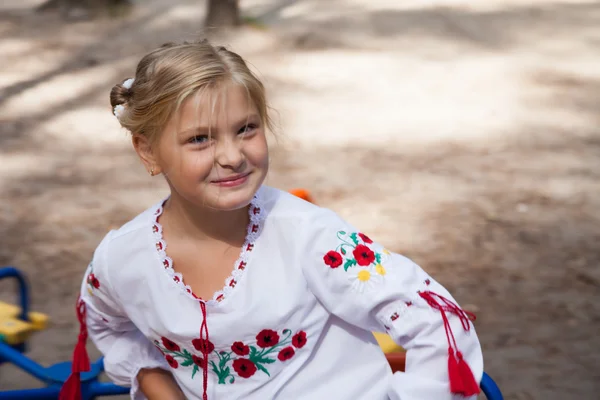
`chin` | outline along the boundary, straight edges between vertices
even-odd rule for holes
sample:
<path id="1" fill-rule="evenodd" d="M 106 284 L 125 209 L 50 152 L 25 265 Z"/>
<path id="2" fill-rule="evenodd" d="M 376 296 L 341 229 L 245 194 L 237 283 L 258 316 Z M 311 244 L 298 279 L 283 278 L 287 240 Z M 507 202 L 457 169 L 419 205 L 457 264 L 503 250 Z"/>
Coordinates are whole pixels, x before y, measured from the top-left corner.
<path id="1" fill-rule="evenodd" d="M 249 188 L 244 188 L 241 190 L 237 190 L 231 191 L 227 190 L 215 191 L 214 195 L 210 196 L 211 200 L 209 203 L 210 207 L 220 211 L 234 211 L 248 206 L 251 202 L 257 190 L 252 190 Z"/>

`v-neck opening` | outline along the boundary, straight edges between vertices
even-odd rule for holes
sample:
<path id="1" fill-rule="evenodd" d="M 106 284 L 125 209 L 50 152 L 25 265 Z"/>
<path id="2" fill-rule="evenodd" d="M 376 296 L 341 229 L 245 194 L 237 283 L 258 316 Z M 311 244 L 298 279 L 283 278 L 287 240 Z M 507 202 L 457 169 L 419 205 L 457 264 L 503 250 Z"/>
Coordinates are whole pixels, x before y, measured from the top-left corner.
<path id="1" fill-rule="evenodd" d="M 184 278 L 182 274 L 173 268 L 173 261 L 166 252 L 167 244 L 163 236 L 163 230 L 162 225 L 158 222 L 160 217 L 164 211 L 165 200 L 158 205 L 153 215 L 151 228 L 153 233 L 154 244 L 165 273 L 167 278 L 173 283 L 189 297 L 197 301 L 203 302 L 210 306 L 215 306 L 225 301 L 244 276 L 252 254 L 255 250 L 255 243 L 259 236 L 263 226 L 264 220 L 264 212 L 261 205 L 259 193 L 257 193 L 251 202 L 248 210 L 249 216 L 249 222 L 247 228 L 245 240 L 237 260 L 232 267 L 232 272 L 225 280 L 223 288 L 215 292 L 210 300 L 205 300 L 195 294 L 189 285 L 185 284 Z"/>

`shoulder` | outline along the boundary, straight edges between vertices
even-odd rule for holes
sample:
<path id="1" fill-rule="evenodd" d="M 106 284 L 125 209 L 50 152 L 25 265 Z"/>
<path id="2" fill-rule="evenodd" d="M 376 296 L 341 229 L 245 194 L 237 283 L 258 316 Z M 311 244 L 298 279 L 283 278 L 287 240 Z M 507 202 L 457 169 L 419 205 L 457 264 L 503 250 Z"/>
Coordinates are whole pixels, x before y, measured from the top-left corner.
<path id="1" fill-rule="evenodd" d="M 153 248 L 153 224 L 155 221 L 155 214 L 162 204 L 161 201 L 142 212 L 126 223 L 119 228 L 108 232 L 97 247 L 94 253 L 93 261 L 95 274 L 103 274 L 113 280 L 116 275 L 122 275 L 130 270 L 132 265 L 141 265 L 140 261 L 140 257 L 151 257 Z"/>
<path id="2" fill-rule="evenodd" d="M 278 225 L 284 228 L 288 228 L 293 230 L 295 237 L 302 233 L 306 236 L 324 231 L 328 231 L 349 225 L 337 213 L 327 208 L 321 207 L 297 197 L 285 191 L 277 189 L 271 187 L 263 186 L 259 194 L 261 207 L 264 207 L 267 215 L 267 225 Z"/>

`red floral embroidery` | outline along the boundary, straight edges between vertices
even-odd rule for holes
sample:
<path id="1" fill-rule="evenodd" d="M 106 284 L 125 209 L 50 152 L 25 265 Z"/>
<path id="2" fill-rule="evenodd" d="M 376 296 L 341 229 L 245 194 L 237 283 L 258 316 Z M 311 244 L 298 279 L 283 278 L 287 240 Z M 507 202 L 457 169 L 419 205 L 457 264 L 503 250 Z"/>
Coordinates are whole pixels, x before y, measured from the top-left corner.
<path id="1" fill-rule="evenodd" d="M 340 266 L 342 264 L 343 260 L 342 255 L 335 251 L 329 251 L 324 257 L 324 261 L 326 265 L 328 265 L 332 268 L 336 268 Z"/>
<path id="2" fill-rule="evenodd" d="M 367 267 L 373 264 L 376 266 L 381 263 L 382 258 L 381 254 L 372 250 L 368 245 L 374 243 L 369 237 L 361 233 L 354 232 L 350 233 L 343 231 L 338 231 L 337 236 L 339 243 L 338 247 L 334 250 L 328 251 L 323 257 L 325 264 L 333 268 L 337 268 L 343 264 L 344 271 L 348 271 L 349 268 L 357 266 Z M 379 271 L 385 271 L 382 267 Z"/>
<path id="3" fill-rule="evenodd" d="M 252 251 L 254 247 L 255 246 L 251 243 L 249 243 L 246 248 L 247 251 Z"/>
<path id="4" fill-rule="evenodd" d="M 300 331 L 292 337 L 292 342 L 293 346 L 299 349 L 303 347 L 306 343 L 307 341 L 307 336 L 305 332 L 304 331 Z"/>
<path id="5" fill-rule="evenodd" d="M 195 355 L 192 355 L 192 360 L 194 364 L 195 365 L 201 368 L 203 368 L 203 358 Z"/>
<path id="6" fill-rule="evenodd" d="M 279 336 L 277 332 L 269 329 L 265 329 L 260 332 L 256 337 L 258 346 L 263 348 L 272 347 L 279 343 Z"/>
<path id="7" fill-rule="evenodd" d="M 241 261 L 239 264 L 238 269 L 240 270 L 244 270 L 247 264 L 245 261 Z"/>
<path id="8" fill-rule="evenodd" d="M 163 337 L 161 339 L 163 345 L 167 350 L 175 352 L 180 351 L 180 346 L 175 343 L 167 338 Z"/>
<path id="9" fill-rule="evenodd" d="M 88 276 L 87 280 L 88 284 L 92 286 L 94 289 L 98 289 L 100 287 L 100 283 L 99 281 L 93 273 L 90 273 Z"/>
<path id="10" fill-rule="evenodd" d="M 249 354 L 250 352 L 249 346 L 246 345 L 242 342 L 237 341 L 239 342 L 234 342 L 232 346 L 231 345 L 231 350 L 236 354 L 240 356 L 245 356 Z"/>
<path id="11" fill-rule="evenodd" d="M 368 246 L 358 244 L 353 251 L 353 255 L 356 261 L 359 266 L 367 266 L 371 264 L 375 259 L 375 254 Z"/>
<path id="12" fill-rule="evenodd" d="M 221 294 L 217 296 L 216 301 L 219 302 L 223 300 L 224 299 L 224 295 L 222 294 Z"/>
<path id="13" fill-rule="evenodd" d="M 172 356 L 170 355 L 166 355 L 166 360 L 171 368 L 175 369 L 178 368 L 179 364 L 177 360 Z"/>
<path id="14" fill-rule="evenodd" d="M 233 368 L 238 375 L 243 378 L 248 378 L 254 375 L 257 370 L 257 366 L 251 361 L 245 358 L 240 358 L 233 361 Z"/>
<path id="15" fill-rule="evenodd" d="M 192 339 L 192 344 L 196 350 L 200 351 L 202 353 L 211 353 L 214 351 L 215 347 L 213 343 L 208 340 L 202 339 L 194 339 L 193 341 Z"/>
<path id="16" fill-rule="evenodd" d="M 394 321 L 398 319 L 399 318 L 399 314 L 395 312 L 391 315 L 391 318 L 390 316 L 391 321 Z"/>
<path id="17" fill-rule="evenodd" d="M 258 232 L 258 230 L 259 226 L 256 224 L 255 223 L 252 227 L 251 231 L 254 233 Z"/>
<path id="18" fill-rule="evenodd" d="M 234 287 L 235 287 L 237 283 L 235 279 L 232 279 L 229 284 L 229 286 L 233 288 Z"/>
<path id="19" fill-rule="evenodd" d="M 413 302 L 412 301 L 408 301 L 404 303 L 407 305 L 405 306 L 409 307 L 413 305 Z"/>
<path id="20" fill-rule="evenodd" d="M 364 243 L 368 244 L 372 244 L 373 242 L 369 237 L 362 233 L 358 233 L 358 235 L 362 240 Z"/>
<path id="21" fill-rule="evenodd" d="M 277 358 L 281 361 L 286 361 L 290 359 L 295 355 L 295 351 L 293 347 L 292 346 L 288 346 L 280 351 Z"/>
<path id="22" fill-rule="evenodd" d="M 307 344 L 307 334 L 302 330 L 293 335 L 291 329 L 285 329 L 279 332 L 271 329 L 264 329 L 256 335 L 256 345 L 246 344 L 241 341 L 234 342 L 229 349 L 217 351 L 213 343 L 207 340 L 195 339 L 191 342 L 195 350 L 199 352 L 205 350 L 209 355 L 208 364 L 210 368 L 210 372 L 216 374 L 219 384 L 235 383 L 236 375 L 242 378 L 249 378 L 260 371 L 270 377 L 268 366 L 278 361 L 283 362 L 295 356 L 296 352 Z M 191 367 L 192 371 L 191 375 L 192 379 L 202 369 L 204 360 L 201 356 L 192 353 L 180 345 L 165 337 L 161 337 L 160 341 L 154 340 L 155 346 L 161 351 L 172 368 Z"/>

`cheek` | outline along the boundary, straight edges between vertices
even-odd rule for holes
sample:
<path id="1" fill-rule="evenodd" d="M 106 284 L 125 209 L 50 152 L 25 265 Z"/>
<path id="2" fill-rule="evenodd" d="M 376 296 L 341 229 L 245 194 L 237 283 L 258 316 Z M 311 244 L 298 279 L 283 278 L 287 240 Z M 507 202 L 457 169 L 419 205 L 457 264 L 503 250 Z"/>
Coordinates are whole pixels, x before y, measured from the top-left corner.
<path id="1" fill-rule="evenodd" d="M 196 176 L 194 177 L 208 176 L 212 170 L 214 165 L 214 157 L 210 150 L 203 151 L 189 151 L 181 153 L 180 161 L 173 164 L 173 168 L 179 171 L 179 174 L 187 176 Z"/>
<path id="2" fill-rule="evenodd" d="M 263 133 L 255 138 L 250 144 L 248 150 L 247 156 L 254 166 L 266 167 L 268 164 L 268 148 L 266 139 Z"/>

